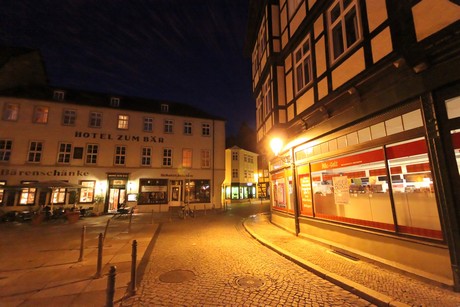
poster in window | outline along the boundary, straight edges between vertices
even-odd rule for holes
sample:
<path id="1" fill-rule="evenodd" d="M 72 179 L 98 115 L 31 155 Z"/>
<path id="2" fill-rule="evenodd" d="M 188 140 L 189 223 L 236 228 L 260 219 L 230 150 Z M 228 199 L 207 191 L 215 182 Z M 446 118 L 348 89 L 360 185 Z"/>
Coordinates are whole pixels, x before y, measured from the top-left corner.
<path id="1" fill-rule="evenodd" d="M 302 203 L 301 210 L 302 214 L 308 215 L 311 216 L 313 215 L 312 206 L 311 188 L 310 175 L 308 174 L 302 174 L 304 175 L 299 175 L 299 180 L 301 199 L 301 205 Z"/>
<path id="2" fill-rule="evenodd" d="M 349 202 L 349 190 L 348 177 L 346 176 L 337 176 L 332 178 L 333 180 L 334 197 L 336 205 L 337 204 L 348 204 Z"/>

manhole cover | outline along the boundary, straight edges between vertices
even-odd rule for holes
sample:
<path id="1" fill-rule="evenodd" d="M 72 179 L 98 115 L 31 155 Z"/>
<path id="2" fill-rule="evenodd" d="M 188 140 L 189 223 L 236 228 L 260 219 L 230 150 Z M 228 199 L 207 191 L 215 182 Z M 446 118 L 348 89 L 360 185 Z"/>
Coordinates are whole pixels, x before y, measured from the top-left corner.
<path id="1" fill-rule="evenodd" d="M 164 273 L 159 277 L 160 281 L 168 283 L 180 283 L 185 282 L 191 280 L 195 278 L 195 274 L 192 271 L 188 270 L 175 270 Z"/>
<path id="2" fill-rule="evenodd" d="M 244 276 L 236 277 L 231 283 L 232 286 L 237 289 L 247 291 L 257 291 L 269 286 L 270 282 L 269 280 L 264 279 L 254 276 L 250 275 L 246 275 L 248 276 Z"/>
<path id="3" fill-rule="evenodd" d="M 265 284 L 264 280 L 261 279 L 256 277 L 250 276 L 248 277 L 243 277 L 237 278 L 236 282 L 240 287 L 252 289 L 250 288 L 260 288 L 265 285 Z"/>

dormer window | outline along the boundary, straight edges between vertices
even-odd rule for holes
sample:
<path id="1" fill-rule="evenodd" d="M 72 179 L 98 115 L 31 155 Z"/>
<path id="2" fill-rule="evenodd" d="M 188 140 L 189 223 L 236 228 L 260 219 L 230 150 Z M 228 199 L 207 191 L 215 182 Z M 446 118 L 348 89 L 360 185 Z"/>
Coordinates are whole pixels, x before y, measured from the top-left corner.
<path id="1" fill-rule="evenodd" d="M 167 104 L 161 104 L 161 112 L 166 113 L 170 112 L 169 111 L 169 105 Z"/>
<path id="2" fill-rule="evenodd" d="M 53 99 L 59 101 L 63 101 L 65 97 L 65 93 L 64 91 L 56 90 L 55 90 L 53 94 Z"/>
<path id="3" fill-rule="evenodd" d="M 111 97 L 110 102 L 110 106 L 113 107 L 119 107 L 120 105 L 120 98 L 115 97 Z"/>

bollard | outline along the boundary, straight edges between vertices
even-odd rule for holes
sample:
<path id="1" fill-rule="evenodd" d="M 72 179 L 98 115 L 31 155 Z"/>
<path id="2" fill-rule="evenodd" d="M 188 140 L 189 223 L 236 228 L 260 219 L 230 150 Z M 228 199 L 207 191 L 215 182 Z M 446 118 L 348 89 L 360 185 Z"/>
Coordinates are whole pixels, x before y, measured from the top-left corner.
<path id="1" fill-rule="evenodd" d="M 107 233 L 110 222 L 111 219 L 108 219 L 106 225 L 103 237 L 104 241 L 105 240 Z"/>
<path id="2" fill-rule="evenodd" d="M 83 226 L 82 229 L 81 237 L 80 254 L 78 261 L 80 262 L 83 261 L 84 257 L 85 242 L 86 226 Z"/>
<path id="3" fill-rule="evenodd" d="M 151 224 L 155 223 L 154 222 L 154 211 L 152 208 L 151 220 Z"/>
<path id="4" fill-rule="evenodd" d="M 116 266 L 111 266 L 108 277 L 107 282 L 107 286 L 106 307 L 113 307 L 114 305 L 115 284 L 116 272 Z"/>
<path id="5" fill-rule="evenodd" d="M 103 242 L 103 237 L 102 233 L 99 234 L 98 249 L 97 267 L 97 268 L 96 276 L 94 277 L 99 278 L 101 277 L 102 265 L 102 260 Z"/>
<path id="6" fill-rule="evenodd" d="M 135 240 L 133 240 L 132 247 L 132 255 L 131 274 L 131 279 L 129 287 L 129 290 L 130 296 L 134 296 L 136 293 L 136 282 L 137 276 L 136 272 L 137 256 L 137 241 Z"/>
<path id="7" fill-rule="evenodd" d="M 129 218 L 128 231 L 129 234 L 131 232 L 131 228 L 132 220 L 133 210 L 131 210 Z"/>

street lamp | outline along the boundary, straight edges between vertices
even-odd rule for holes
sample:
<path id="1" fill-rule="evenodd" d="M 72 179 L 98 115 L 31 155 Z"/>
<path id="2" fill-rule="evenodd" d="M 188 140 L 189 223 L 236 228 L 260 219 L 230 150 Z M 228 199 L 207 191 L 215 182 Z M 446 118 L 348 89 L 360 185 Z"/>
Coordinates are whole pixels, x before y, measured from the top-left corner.
<path id="1" fill-rule="evenodd" d="M 281 151 L 283 147 L 283 140 L 278 137 L 274 137 L 270 142 L 270 146 L 275 156 L 279 158 L 286 164 L 290 164 L 292 172 L 292 190 L 293 195 L 292 200 L 294 208 L 295 233 L 297 237 L 300 232 L 299 217 L 299 210 L 297 202 L 297 191 L 296 174 L 296 170 L 294 158 L 294 147 L 291 148 L 291 152 L 289 156 L 280 157 L 278 156 Z"/>

